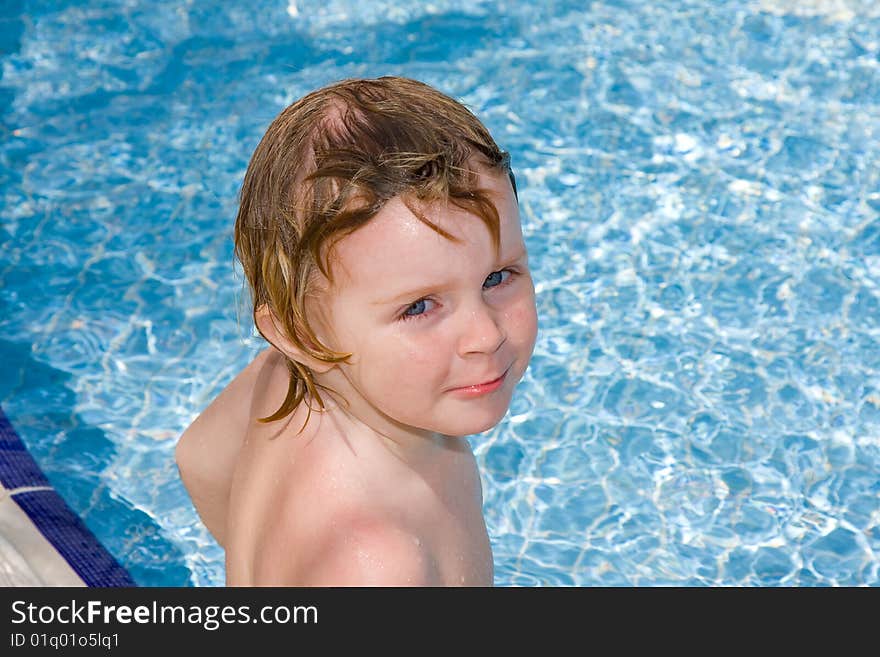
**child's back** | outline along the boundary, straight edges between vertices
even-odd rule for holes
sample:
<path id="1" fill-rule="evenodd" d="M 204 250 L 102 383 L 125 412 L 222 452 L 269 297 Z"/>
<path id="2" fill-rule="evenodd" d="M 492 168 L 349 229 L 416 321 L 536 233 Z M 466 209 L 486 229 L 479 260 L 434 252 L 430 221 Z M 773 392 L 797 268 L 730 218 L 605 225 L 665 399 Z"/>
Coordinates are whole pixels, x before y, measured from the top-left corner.
<path id="1" fill-rule="evenodd" d="M 481 511 L 480 483 L 472 453 L 463 438 L 449 439 L 436 445 L 421 463 L 408 464 L 382 445 L 357 431 L 336 408 L 313 413 L 304 432 L 297 433 L 307 414 L 302 406 L 288 419 L 271 425 L 255 421 L 272 413 L 282 401 L 289 373 L 280 353 L 266 355 L 256 384 L 258 393 L 232 481 L 226 525 L 227 581 L 229 585 L 447 585 L 492 585 L 492 559 Z"/>

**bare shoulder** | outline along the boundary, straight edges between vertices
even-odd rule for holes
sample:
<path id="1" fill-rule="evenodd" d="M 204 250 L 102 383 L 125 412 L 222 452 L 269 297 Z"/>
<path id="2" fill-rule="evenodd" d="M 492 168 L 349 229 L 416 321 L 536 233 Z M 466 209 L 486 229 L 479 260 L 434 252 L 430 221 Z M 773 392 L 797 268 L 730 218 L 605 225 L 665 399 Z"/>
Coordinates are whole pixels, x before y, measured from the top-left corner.
<path id="1" fill-rule="evenodd" d="M 250 364 L 242 370 L 198 416 L 183 433 L 175 447 L 175 459 L 183 482 L 201 518 L 210 531 L 220 543 L 224 543 L 226 506 L 235 464 L 251 423 L 255 393 L 261 386 L 261 381 L 275 375 L 279 368 L 285 368 L 283 357 L 271 347 L 258 354 Z"/>
<path id="2" fill-rule="evenodd" d="M 299 554 L 292 569 L 288 563 L 285 573 L 275 573 L 266 584 L 323 587 L 424 586 L 437 586 L 441 584 L 437 566 L 424 541 L 407 528 L 393 521 L 375 518 L 339 518 L 329 523 L 306 542 L 299 542 Z M 263 571 L 261 579 L 270 573 Z"/>
<path id="3" fill-rule="evenodd" d="M 200 442 L 208 436 L 214 436 L 219 427 L 233 427 L 245 430 L 251 417 L 255 391 L 260 387 L 260 383 L 271 375 L 280 366 L 284 366 L 283 356 L 273 348 L 268 348 L 259 353 L 220 393 L 198 416 L 187 429 L 182 436 L 178 447 L 185 450 L 190 444 Z"/>
<path id="4" fill-rule="evenodd" d="M 466 444 L 439 454 L 432 480 L 450 483 L 440 487 L 428 485 L 424 473 L 415 471 L 364 432 L 352 431 L 331 405 L 326 411 L 313 412 L 304 432 L 296 433 L 306 409 L 298 408 L 289 428 L 268 440 L 258 440 L 244 449 L 247 455 L 239 468 L 233 495 L 230 519 L 230 540 L 227 546 L 227 584 L 235 586 L 428 586 L 491 581 L 491 555 L 480 510 L 479 480 L 474 470 L 473 456 Z"/>
<path id="5" fill-rule="evenodd" d="M 272 367 L 275 356 L 272 349 L 267 349 L 257 355 L 251 363 L 240 372 L 196 418 L 180 437 L 175 450 L 175 457 L 185 479 L 189 469 L 202 462 L 207 454 L 217 457 L 217 449 L 222 453 L 237 450 L 243 440 L 249 424 L 254 393 L 258 381 L 265 372 Z"/>
<path id="6" fill-rule="evenodd" d="M 319 413 L 314 431 L 297 437 L 291 466 L 277 479 L 282 482 L 272 496 L 271 521 L 264 523 L 253 553 L 253 578 L 256 585 L 293 586 L 431 586 L 440 584 L 440 575 L 430 541 L 419 524 L 413 522 L 406 512 L 409 505 L 402 502 L 401 490 L 410 490 L 402 477 L 360 446 L 353 446 L 350 436 L 343 436 L 327 414 Z M 386 479 L 395 481 L 397 486 L 389 486 Z"/>
<path id="7" fill-rule="evenodd" d="M 336 535 L 329 536 L 326 544 L 314 557 L 312 567 L 305 575 L 306 584 L 314 586 L 429 586 L 439 584 L 438 577 L 433 561 L 422 541 L 409 531 L 391 522 L 372 521 L 353 524 L 344 536 Z"/>

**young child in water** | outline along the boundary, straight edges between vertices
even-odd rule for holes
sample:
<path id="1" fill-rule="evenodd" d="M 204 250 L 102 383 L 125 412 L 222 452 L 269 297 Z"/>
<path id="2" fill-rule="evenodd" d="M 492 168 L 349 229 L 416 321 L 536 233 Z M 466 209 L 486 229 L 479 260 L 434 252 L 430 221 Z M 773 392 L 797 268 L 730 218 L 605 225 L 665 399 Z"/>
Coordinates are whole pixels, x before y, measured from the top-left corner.
<path id="1" fill-rule="evenodd" d="M 252 292 L 256 327 L 269 344 L 185 431 L 175 453 L 181 476 L 201 518 L 226 552 L 226 583 L 232 586 L 491 586 L 494 564 L 482 511 L 482 493 L 475 460 L 465 436 L 494 427 L 506 413 L 514 388 L 525 372 L 536 340 L 536 306 L 509 159 L 477 118 L 460 103 L 422 83 L 404 77 L 345 80 L 310 93 L 284 110 L 271 124 L 252 157 L 243 183 L 234 244 Z"/>

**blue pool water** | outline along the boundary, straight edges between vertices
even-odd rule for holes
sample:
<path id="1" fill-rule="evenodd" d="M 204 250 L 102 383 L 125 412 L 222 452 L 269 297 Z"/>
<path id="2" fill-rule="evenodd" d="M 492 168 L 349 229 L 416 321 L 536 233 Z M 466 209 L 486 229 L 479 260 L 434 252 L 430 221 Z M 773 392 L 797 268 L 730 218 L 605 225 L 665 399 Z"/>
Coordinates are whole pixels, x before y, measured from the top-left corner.
<path id="1" fill-rule="evenodd" d="M 871 0 L 616 0 L 575 2 L 280 0 L 34 1 L 4 1 L 0 23 L 0 209 L 0 403 L 55 487 L 141 585 L 222 585 L 223 554 L 200 524 L 172 464 L 176 437 L 261 346 L 251 335 L 246 295 L 232 259 L 231 232 L 237 192 L 248 158 L 269 122 L 286 104 L 313 88 L 342 77 L 399 74 L 421 79 L 468 103 L 512 154 L 537 290 L 540 330 L 534 360 L 503 423 L 472 441 L 484 476 L 485 509 L 500 585 L 880 585 L 880 6 Z"/>

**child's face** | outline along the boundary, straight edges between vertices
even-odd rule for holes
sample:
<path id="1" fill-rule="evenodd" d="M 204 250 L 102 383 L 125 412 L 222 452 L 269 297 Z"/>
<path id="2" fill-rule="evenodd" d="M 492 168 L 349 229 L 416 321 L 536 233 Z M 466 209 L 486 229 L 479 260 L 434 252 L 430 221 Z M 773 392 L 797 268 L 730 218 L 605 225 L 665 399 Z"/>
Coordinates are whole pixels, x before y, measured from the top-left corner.
<path id="1" fill-rule="evenodd" d="M 500 252 L 497 258 L 486 224 L 452 204 L 436 203 L 422 209 L 429 219 L 461 241 L 453 242 L 435 232 L 414 216 L 399 198 L 392 199 L 369 223 L 337 243 L 333 268 L 336 285 L 321 298 L 326 326 L 325 344 L 341 351 L 352 352 L 350 363 L 337 366 L 344 376 L 343 395 L 351 404 L 352 412 L 370 416 L 360 419 L 381 432 L 413 428 L 459 437 L 483 431 L 497 424 L 506 412 L 516 383 L 521 379 L 534 348 L 537 329 L 535 296 L 520 224 L 518 206 L 506 175 L 482 172 L 479 186 L 488 190 L 500 214 Z"/>

